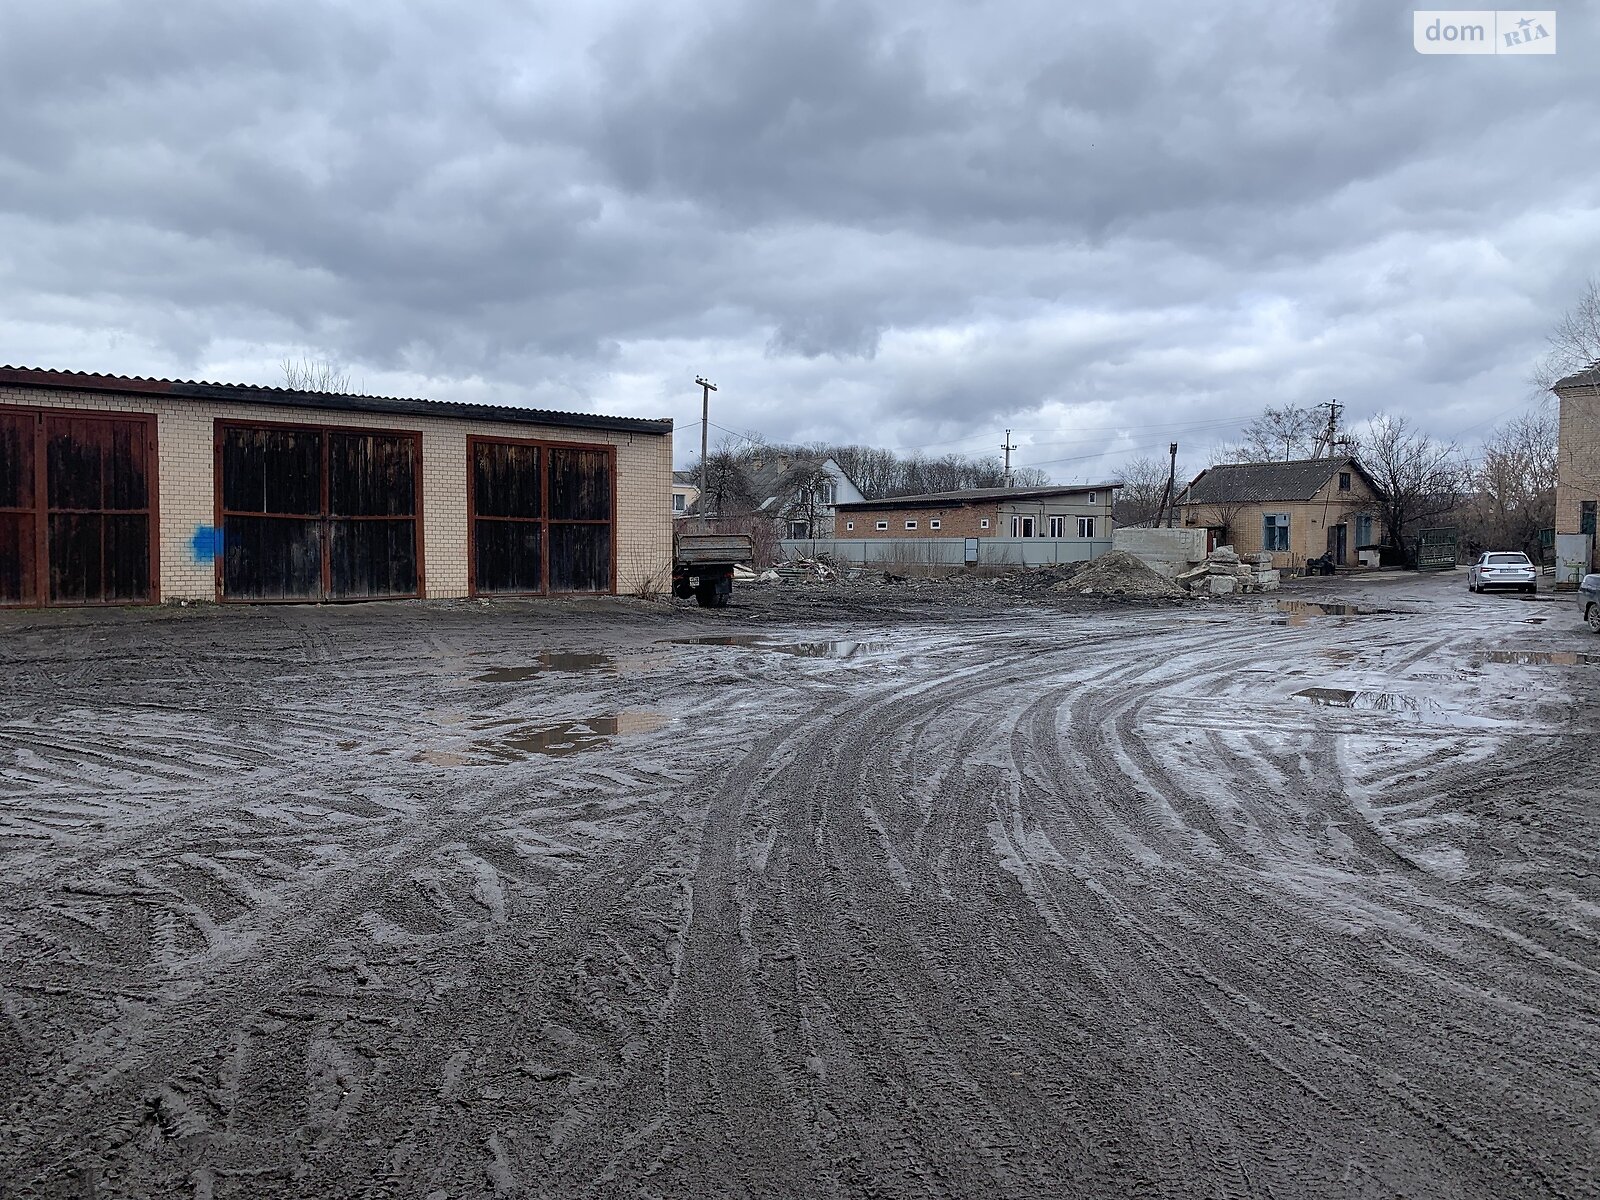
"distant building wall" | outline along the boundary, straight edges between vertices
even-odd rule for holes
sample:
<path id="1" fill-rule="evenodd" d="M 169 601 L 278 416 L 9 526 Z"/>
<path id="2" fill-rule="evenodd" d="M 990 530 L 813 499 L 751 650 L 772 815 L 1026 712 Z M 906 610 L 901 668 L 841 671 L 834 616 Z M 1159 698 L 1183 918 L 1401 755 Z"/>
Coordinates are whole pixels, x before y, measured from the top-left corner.
<path id="1" fill-rule="evenodd" d="M 1555 527 L 1557 534 L 1576 534 L 1595 531 L 1585 527 L 1585 504 L 1600 507 L 1600 387 L 1587 385 L 1562 389 L 1559 393 L 1558 447 Z M 1592 549 L 1588 570 L 1593 571 L 1600 556 Z M 1591 539 L 1591 547 L 1600 539 Z"/>

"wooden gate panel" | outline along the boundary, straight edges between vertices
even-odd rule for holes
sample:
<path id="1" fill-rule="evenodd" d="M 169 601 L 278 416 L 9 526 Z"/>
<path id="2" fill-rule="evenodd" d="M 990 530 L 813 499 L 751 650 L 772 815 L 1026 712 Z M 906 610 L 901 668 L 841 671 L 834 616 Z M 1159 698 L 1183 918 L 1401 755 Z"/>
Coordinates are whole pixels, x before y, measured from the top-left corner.
<path id="1" fill-rule="evenodd" d="M 330 596 L 335 599 L 353 599 L 408 596 L 417 594 L 419 584 L 415 522 L 411 520 L 334 520 L 330 521 Z"/>
<path id="2" fill-rule="evenodd" d="M 612 517 L 611 453 L 607 450 L 552 447 L 549 455 L 550 496 L 549 507 L 551 520 L 610 521 Z"/>
<path id="3" fill-rule="evenodd" d="M 610 592 L 612 585 L 612 525 L 596 523 L 574 524 L 552 522 L 549 529 L 550 551 L 550 589 L 554 592 Z"/>
<path id="4" fill-rule="evenodd" d="M 540 594 L 545 591 L 544 448 L 536 443 L 470 439 L 469 509 L 471 529 L 472 589 L 475 594 Z"/>
<path id="5" fill-rule="evenodd" d="M 473 546 L 475 570 L 475 591 L 479 593 L 536 594 L 544 590 L 543 567 L 543 522 L 478 519 L 474 522 Z"/>
<path id="6" fill-rule="evenodd" d="M 317 600 L 322 596 L 322 555 L 321 522 L 316 519 L 273 518 L 232 515 L 224 518 L 221 563 L 222 591 L 227 599 L 256 600 Z"/>

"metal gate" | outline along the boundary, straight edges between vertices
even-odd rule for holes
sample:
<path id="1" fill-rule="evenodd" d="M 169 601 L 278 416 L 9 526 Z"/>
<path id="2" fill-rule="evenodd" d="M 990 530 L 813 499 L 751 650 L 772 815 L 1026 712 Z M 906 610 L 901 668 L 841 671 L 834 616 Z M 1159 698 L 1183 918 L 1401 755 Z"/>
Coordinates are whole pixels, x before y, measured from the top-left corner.
<path id="1" fill-rule="evenodd" d="M 265 425 L 218 422 L 216 429 L 217 523 L 223 537 L 216 567 L 219 599 L 245 601 L 338 601 L 421 596 L 423 579 L 419 488 L 421 446 L 420 433 L 310 426 Z"/>
<path id="2" fill-rule="evenodd" d="M 469 582 L 472 595 L 530 595 L 611 592 L 615 591 L 615 452 L 613 447 L 532 442 L 524 439 L 468 438 L 470 546 Z"/>
<path id="3" fill-rule="evenodd" d="M 156 561 L 155 485 L 155 421 L 153 416 L 0 408 L 0 605 L 90 605 L 147 603 L 156 598 L 153 566 Z"/>
<path id="4" fill-rule="evenodd" d="M 1454 570 L 1458 564 L 1457 529 L 1453 528 L 1422 529 L 1417 539 L 1416 564 L 1418 570 Z"/>

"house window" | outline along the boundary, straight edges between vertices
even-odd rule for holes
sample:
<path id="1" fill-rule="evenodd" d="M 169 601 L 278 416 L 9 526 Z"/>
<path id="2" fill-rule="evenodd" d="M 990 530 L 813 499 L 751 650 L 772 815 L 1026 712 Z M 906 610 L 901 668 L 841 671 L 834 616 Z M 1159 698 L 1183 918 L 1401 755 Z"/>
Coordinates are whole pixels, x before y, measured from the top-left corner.
<path id="1" fill-rule="evenodd" d="M 986 518 L 980 520 L 980 528 L 986 530 L 990 528 L 990 520 Z"/>
<path id="2" fill-rule="evenodd" d="M 788 530 L 787 537 L 792 540 L 804 540 L 810 537 L 809 522 L 802 520 L 788 521 Z"/>
<path id="3" fill-rule="evenodd" d="M 929 524 L 930 530 L 938 530 L 942 528 L 942 523 L 940 519 L 930 519 Z"/>
<path id="4" fill-rule="evenodd" d="M 1049 522 L 1049 531 L 1048 536 L 1053 539 L 1063 538 L 1065 535 L 1065 516 L 1050 516 L 1048 520 Z"/>
<path id="5" fill-rule="evenodd" d="M 918 528 L 918 522 L 914 519 L 909 519 L 904 522 L 904 528 L 907 530 L 914 530 Z"/>
<path id="6" fill-rule="evenodd" d="M 1289 515 L 1281 513 L 1269 513 L 1263 515 L 1263 550 L 1270 552 L 1287 552 L 1289 548 Z"/>
<path id="7" fill-rule="evenodd" d="M 1371 514 L 1358 514 L 1355 518 L 1355 544 L 1357 548 L 1373 544 L 1373 526 Z"/>
<path id="8" fill-rule="evenodd" d="M 846 522 L 846 527 L 847 531 L 853 531 L 855 527 L 853 520 Z"/>
<path id="9" fill-rule="evenodd" d="M 1097 493 L 1091 490 L 1088 494 L 1088 504 L 1093 505 L 1097 503 Z"/>
<path id="10" fill-rule="evenodd" d="M 1352 486 L 1352 476 L 1350 472 L 1340 472 L 1338 486 L 1340 492 L 1347 492 L 1351 490 Z"/>
<path id="11" fill-rule="evenodd" d="M 887 520 L 880 520 L 875 523 L 875 529 L 878 531 L 886 531 L 889 526 Z"/>
<path id="12" fill-rule="evenodd" d="M 1030 538 L 1036 536 L 1036 521 L 1034 517 L 1013 515 L 1012 520 L 1012 537 Z"/>
<path id="13" fill-rule="evenodd" d="M 1095 518 L 1079 516 L 1077 520 L 1078 528 L 1078 537 L 1083 538 L 1093 538 L 1095 535 Z"/>
<path id="14" fill-rule="evenodd" d="M 825 506 L 832 506 L 836 499 L 836 489 L 832 480 L 822 483 L 818 489 L 818 498 L 820 503 Z"/>
<path id="15" fill-rule="evenodd" d="M 1597 530 L 1597 501 L 1580 501 L 1579 533 L 1594 535 Z"/>
<path id="16" fill-rule="evenodd" d="M 673 495 L 673 512 L 680 515 L 686 511 L 686 496 L 680 492 Z"/>

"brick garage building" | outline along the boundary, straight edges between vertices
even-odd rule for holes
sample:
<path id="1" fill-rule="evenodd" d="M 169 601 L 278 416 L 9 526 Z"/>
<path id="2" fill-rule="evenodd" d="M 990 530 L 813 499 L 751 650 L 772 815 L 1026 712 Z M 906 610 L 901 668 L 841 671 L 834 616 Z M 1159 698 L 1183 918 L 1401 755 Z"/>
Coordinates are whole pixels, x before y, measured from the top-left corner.
<path id="1" fill-rule="evenodd" d="M 1009 537 L 1064 539 L 1110 539 L 1112 528 L 1112 493 L 1120 482 L 1024 488 L 996 488 L 974 489 L 837 504 L 834 536 L 838 539 L 885 538 L 976 538 Z"/>
<path id="2" fill-rule="evenodd" d="M 1597 512 L 1600 508 L 1600 363 L 1561 379 L 1552 388 L 1559 400 L 1557 476 L 1555 528 L 1557 534 L 1587 535 L 1589 540 L 1588 570 L 1595 571 L 1600 555 L 1597 551 Z"/>
<path id="3" fill-rule="evenodd" d="M 359 396 L 0 367 L 0 605 L 119 604 L 182 600 L 309 601 L 391 598 L 623 593 L 670 577 L 672 422 L 427 400 Z"/>

